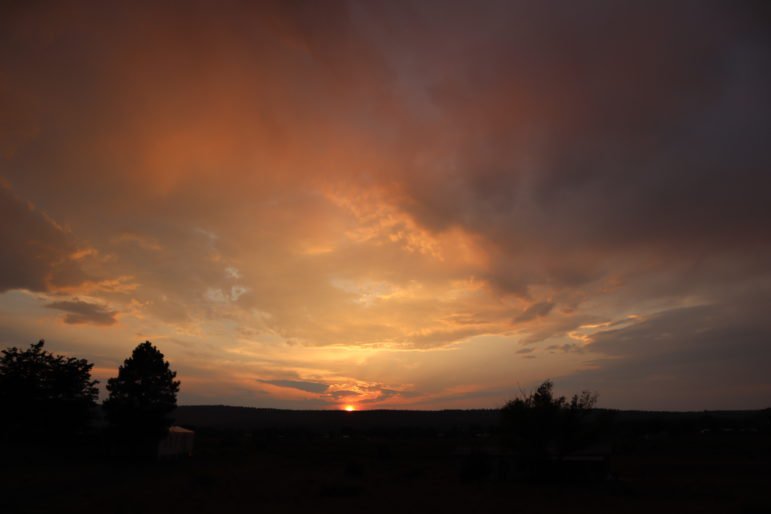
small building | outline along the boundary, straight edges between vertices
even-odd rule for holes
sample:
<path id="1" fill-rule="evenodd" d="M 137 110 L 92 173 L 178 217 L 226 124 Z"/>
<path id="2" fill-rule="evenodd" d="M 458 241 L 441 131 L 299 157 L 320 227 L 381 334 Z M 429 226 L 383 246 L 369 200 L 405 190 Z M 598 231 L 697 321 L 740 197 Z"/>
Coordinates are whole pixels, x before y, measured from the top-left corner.
<path id="1" fill-rule="evenodd" d="M 158 458 L 192 456 L 195 432 L 191 430 L 178 426 L 171 426 L 167 436 L 159 442 L 157 452 Z"/>

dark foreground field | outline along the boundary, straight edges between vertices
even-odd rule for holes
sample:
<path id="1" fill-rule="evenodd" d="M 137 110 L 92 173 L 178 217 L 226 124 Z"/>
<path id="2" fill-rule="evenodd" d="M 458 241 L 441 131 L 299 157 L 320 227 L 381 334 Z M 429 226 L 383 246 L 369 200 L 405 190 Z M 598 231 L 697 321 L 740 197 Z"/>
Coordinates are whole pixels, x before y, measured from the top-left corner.
<path id="1" fill-rule="evenodd" d="M 196 449 L 193 458 L 153 463 L 126 462 L 107 459 L 87 448 L 68 457 L 41 454 L 3 459 L 0 513 L 49 512 L 106 513 L 354 512 L 399 513 L 414 512 L 520 512 L 653 513 L 658 512 L 771 513 L 771 433 L 765 429 L 762 415 L 714 418 L 624 413 L 614 426 L 609 476 L 598 480 L 533 481 L 501 472 L 499 443 L 493 410 L 438 414 L 433 424 L 429 415 L 352 413 L 302 414 L 273 411 L 222 411 L 213 419 L 216 408 L 185 408 L 177 412 L 178 423 L 196 428 Z"/>

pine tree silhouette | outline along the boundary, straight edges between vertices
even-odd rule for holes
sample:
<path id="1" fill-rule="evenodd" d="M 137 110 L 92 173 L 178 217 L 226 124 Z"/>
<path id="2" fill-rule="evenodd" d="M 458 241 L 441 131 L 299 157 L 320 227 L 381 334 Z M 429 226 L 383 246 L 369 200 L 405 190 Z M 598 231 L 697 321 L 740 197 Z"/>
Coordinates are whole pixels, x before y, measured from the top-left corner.
<path id="1" fill-rule="evenodd" d="M 173 420 L 167 416 L 176 408 L 177 393 L 181 382 L 175 380 L 176 372 L 172 371 L 163 354 L 147 340 L 135 348 L 130 356 L 119 369 L 118 376 L 108 380 L 107 389 L 110 393 L 108 398 L 103 404 L 112 432 L 120 438 L 145 443 L 156 443 L 166 435 Z"/>

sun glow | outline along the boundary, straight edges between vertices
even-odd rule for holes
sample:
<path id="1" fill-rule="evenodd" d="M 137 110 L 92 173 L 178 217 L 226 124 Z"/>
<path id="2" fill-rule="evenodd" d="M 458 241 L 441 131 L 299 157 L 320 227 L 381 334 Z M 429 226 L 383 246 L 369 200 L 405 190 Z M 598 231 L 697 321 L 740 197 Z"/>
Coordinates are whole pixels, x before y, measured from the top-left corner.
<path id="1" fill-rule="evenodd" d="M 356 407 L 352 405 L 345 405 L 343 408 L 344 411 L 348 412 L 352 412 L 356 410 Z"/>

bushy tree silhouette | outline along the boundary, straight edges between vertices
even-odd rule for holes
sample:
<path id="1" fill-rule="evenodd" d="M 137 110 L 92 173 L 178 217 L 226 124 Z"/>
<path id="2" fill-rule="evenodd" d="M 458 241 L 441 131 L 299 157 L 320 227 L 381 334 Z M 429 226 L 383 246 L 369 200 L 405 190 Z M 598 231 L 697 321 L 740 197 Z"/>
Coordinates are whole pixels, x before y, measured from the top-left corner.
<path id="1" fill-rule="evenodd" d="M 89 421 L 98 396 L 97 381 L 91 379 L 90 372 L 93 366 L 87 360 L 53 354 L 44 350 L 44 344 L 43 339 L 24 351 L 14 347 L 3 350 L 0 359 L 0 411 L 5 419 L 0 430 L 15 442 L 34 441 L 39 442 L 71 437 L 84 429 Z M 41 439 L 43 432 L 47 436 Z"/>
<path id="2" fill-rule="evenodd" d="M 567 400 L 564 396 L 555 397 L 553 393 L 553 382 L 547 379 L 532 393 L 522 395 L 508 402 L 501 410 L 502 431 L 505 443 L 523 457 L 535 460 L 541 460 L 550 457 L 561 457 L 581 444 L 581 421 L 592 409 L 597 399 L 597 394 L 586 391 Z"/>
<path id="3" fill-rule="evenodd" d="M 107 389 L 110 393 L 108 398 L 103 404 L 113 434 L 120 438 L 140 444 L 155 444 L 167 434 L 172 421 L 168 416 L 175 408 L 180 382 L 175 380 L 176 372 L 172 371 L 163 354 L 148 341 L 137 346 L 119 369 L 118 376 L 108 380 Z"/>

